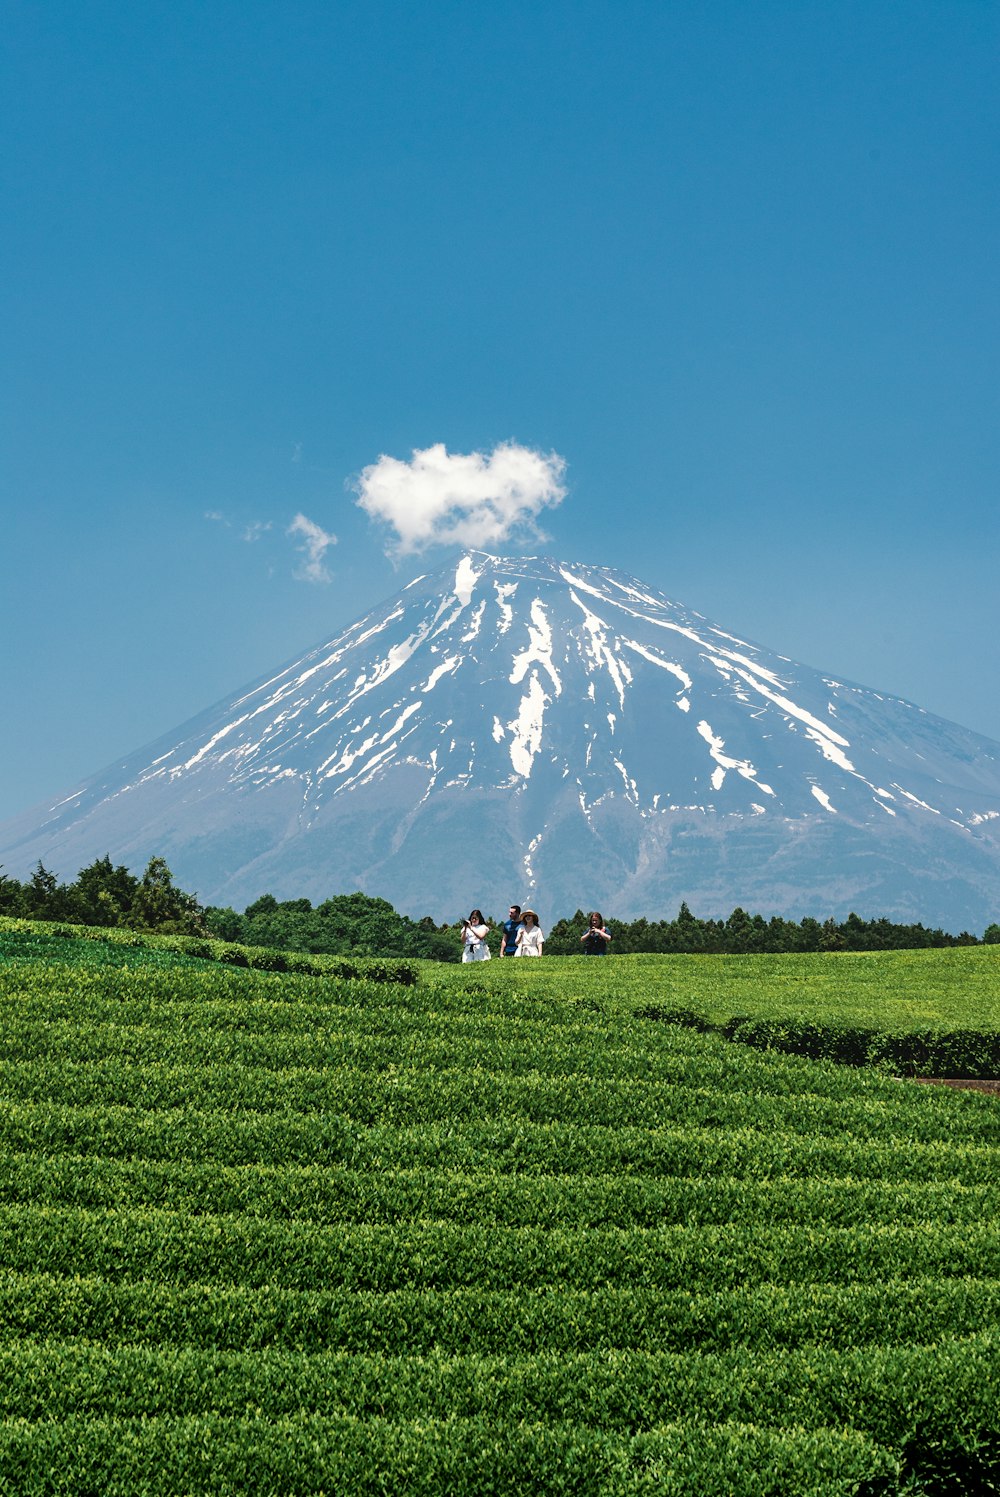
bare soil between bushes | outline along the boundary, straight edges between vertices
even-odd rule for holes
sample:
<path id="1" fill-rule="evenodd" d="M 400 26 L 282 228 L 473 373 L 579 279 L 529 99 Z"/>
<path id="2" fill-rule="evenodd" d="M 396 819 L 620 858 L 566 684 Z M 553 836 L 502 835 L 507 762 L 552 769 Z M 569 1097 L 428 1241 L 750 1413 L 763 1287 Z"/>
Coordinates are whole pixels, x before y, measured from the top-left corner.
<path id="1" fill-rule="evenodd" d="M 913 1080 L 921 1084 L 948 1086 L 955 1088 L 975 1090 L 1000 1097 L 1000 1079 L 974 1079 L 923 1077 L 914 1077 Z"/>

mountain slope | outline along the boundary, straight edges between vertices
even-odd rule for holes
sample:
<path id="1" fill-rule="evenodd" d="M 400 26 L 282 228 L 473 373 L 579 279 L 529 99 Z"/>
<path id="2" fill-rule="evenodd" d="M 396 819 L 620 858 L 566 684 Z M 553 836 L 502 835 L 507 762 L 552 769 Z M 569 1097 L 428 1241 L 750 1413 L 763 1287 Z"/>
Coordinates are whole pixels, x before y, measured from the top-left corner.
<path id="1" fill-rule="evenodd" d="M 735 904 L 788 913 L 873 913 L 978 928 L 996 917 L 1000 879 L 1000 746 L 894 698 L 831 678 L 745 641 L 616 570 L 541 559 L 501 559 L 473 551 L 456 565 L 421 579 L 325 644 L 96 777 L 58 804 L 0 828 L 0 861 L 21 875 L 40 857 L 65 876 L 99 853 L 134 862 L 160 850 L 183 883 L 211 901 L 242 904 L 262 892 L 317 897 L 358 885 L 413 912 L 455 917 L 474 903 L 495 909 L 528 898 L 547 914 L 586 904 L 625 914 L 672 913 L 683 898 L 702 914 L 728 912 Z"/>

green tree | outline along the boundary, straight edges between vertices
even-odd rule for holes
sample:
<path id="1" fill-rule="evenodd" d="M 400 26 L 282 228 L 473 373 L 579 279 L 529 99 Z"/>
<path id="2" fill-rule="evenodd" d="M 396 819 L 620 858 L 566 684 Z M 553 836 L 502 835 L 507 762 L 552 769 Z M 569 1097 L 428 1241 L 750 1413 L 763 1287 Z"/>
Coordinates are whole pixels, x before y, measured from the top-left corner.
<path id="1" fill-rule="evenodd" d="M 115 926 L 125 923 L 134 902 L 139 881 L 124 865 L 113 866 L 109 854 L 80 870 L 75 884 L 70 886 L 69 893 L 70 901 L 75 917 L 85 924 L 100 926 Z"/>
<path id="2" fill-rule="evenodd" d="M 171 933 L 200 934 L 204 932 L 203 913 L 194 896 L 185 893 L 174 886 L 172 872 L 163 858 L 154 856 L 150 860 L 137 887 L 132 907 L 127 918 L 127 924 L 134 928 L 154 930 Z"/>
<path id="3" fill-rule="evenodd" d="M 245 909 L 244 914 L 246 918 L 252 919 L 258 916 L 272 913 L 280 907 L 277 900 L 272 894 L 264 894 Z"/>
<path id="4" fill-rule="evenodd" d="M 26 913 L 30 918 L 42 920 L 60 920 L 65 918 L 69 912 L 68 905 L 68 894 L 66 886 L 59 884 L 55 874 L 45 868 L 40 859 L 24 891 L 25 897 Z"/>
<path id="5" fill-rule="evenodd" d="M 243 917 L 230 907 L 216 907 L 210 906 L 205 909 L 204 915 L 205 925 L 209 934 L 218 939 L 233 942 L 242 942 L 246 939 L 244 929 L 245 922 Z"/>
<path id="6" fill-rule="evenodd" d="M 839 951 L 845 948 L 845 939 L 840 929 L 834 920 L 830 918 L 823 925 L 819 942 L 819 950 L 824 951 Z"/>
<path id="7" fill-rule="evenodd" d="M 587 916 L 578 908 L 574 915 L 568 919 L 564 918 L 553 922 L 546 934 L 545 951 L 552 955 L 580 955 L 583 950 L 580 939 L 587 927 Z"/>
<path id="8" fill-rule="evenodd" d="M 17 917 L 26 913 L 26 907 L 23 888 L 20 882 L 0 872 L 0 914 L 9 917 Z"/>
<path id="9" fill-rule="evenodd" d="M 736 907 L 726 922 L 727 949 L 735 953 L 745 953 L 756 950 L 758 936 L 750 916 L 740 907 Z"/>

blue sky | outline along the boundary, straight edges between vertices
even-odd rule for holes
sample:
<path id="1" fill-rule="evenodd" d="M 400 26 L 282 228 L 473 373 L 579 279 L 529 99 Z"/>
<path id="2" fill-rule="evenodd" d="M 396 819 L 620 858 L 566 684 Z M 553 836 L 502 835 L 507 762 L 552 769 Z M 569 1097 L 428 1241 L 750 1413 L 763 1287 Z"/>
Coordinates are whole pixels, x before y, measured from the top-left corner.
<path id="1" fill-rule="evenodd" d="M 565 499 L 543 513 L 544 547 L 520 529 L 503 546 L 625 568 L 736 632 L 1000 738 L 998 611 L 998 7 L 985 3 L 514 3 L 485 8 L 456 3 L 13 3 L 7 7 L 0 85 L 2 432 L 0 818 L 56 793 L 340 628 L 455 549 L 387 557 L 390 534 L 359 508 L 350 482 L 368 465 L 443 443 L 450 453 L 488 452 L 509 441 L 565 458 Z M 336 538 L 310 571 L 296 515 Z"/>

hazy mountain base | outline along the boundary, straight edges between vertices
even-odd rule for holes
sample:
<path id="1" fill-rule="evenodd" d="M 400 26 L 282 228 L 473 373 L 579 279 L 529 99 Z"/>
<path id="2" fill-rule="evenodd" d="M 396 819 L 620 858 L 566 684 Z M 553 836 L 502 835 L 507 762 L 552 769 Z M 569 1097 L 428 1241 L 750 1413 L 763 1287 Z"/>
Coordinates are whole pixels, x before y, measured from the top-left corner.
<path id="1" fill-rule="evenodd" d="M 976 837 L 958 826 L 899 827 L 887 819 L 878 836 L 840 816 L 721 815 L 696 809 L 643 812 L 622 797 L 606 796 L 583 813 L 575 786 L 538 781 L 520 790 L 449 785 L 426 797 L 427 770 L 413 763 L 394 768 L 348 795 L 326 801 L 307 817 L 300 780 L 289 778 L 267 786 L 221 789 L 222 771 L 211 765 L 182 789 L 153 779 L 101 804 L 101 832 L 113 844 L 115 857 L 137 865 L 159 852 L 203 902 L 242 907 L 267 891 L 280 898 L 326 899 L 332 890 L 358 889 L 387 899 L 404 913 L 452 921 L 474 904 L 498 909 L 512 899 L 537 906 L 543 919 L 572 907 L 611 908 L 621 918 L 658 917 L 686 902 L 704 917 L 728 916 L 734 901 L 769 914 L 845 918 L 848 913 L 941 924 L 950 929 L 981 929 L 996 919 L 1000 898 L 995 871 L 1000 850 L 990 822 Z M 62 875 L 94 857 L 90 816 L 66 827 L 55 816 L 42 839 L 33 834 L 30 851 Z"/>

